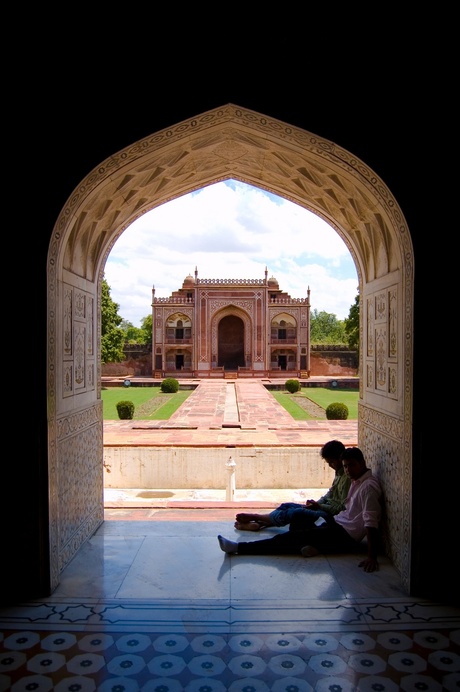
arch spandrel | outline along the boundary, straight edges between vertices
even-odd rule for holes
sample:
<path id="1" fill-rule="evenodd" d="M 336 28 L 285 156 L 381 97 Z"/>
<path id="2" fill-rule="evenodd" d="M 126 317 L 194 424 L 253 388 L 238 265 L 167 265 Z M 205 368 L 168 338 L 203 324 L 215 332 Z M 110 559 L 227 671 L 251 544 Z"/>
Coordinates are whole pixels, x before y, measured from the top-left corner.
<path id="1" fill-rule="evenodd" d="M 48 352 L 50 489 L 50 543 L 52 587 L 58 584 L 60 572 L 102 519 L 102 412 L 98 369 L 100 308 L 98 282 L 107 257 L 117 238 L 134 220 L 151 209 L 204 186 L 232 178 L 265 189 L 315 212 L 334 227 L 352 254 L 359 275 L 361 314 L 372 315 L 372 321 L 361 325 L 359 442 L 372 466 L 378 470 L 390 500 L 390 554 L 406 585 L 410 579 L 411 455 L 413 251 L 409 233 L 401 210 L 384 183 L 363 162 L 332 142 L 269 117 L 230 104 L 178 124 L 138 141 L 102 162 L 77 186 L 57 219 L 48 254 Z M 396 352 L 379 356 L 378 382 L 375 353 L 394 341 Z M 64 475 L 75 479 L 75 484 L 64 493 L 58 482 Z M 68 315 L 73 316 L 79 341 L 72 345 L 73 331 L 67 328 Z M 75 365 L 83 349 L 78 345 L 90 344 L 94 351 Z M 66 507 L 70 504 L 75 514 L 72 524 L 65 525 Z M 384 310 L 394 311 L 398 319 L 384 321 Z M 91 507 L 86 516 L 80 516 L 80 507 Z M 371 312 L 371 306 L 385 306 L 383 311 Z M 85 468 L 87 482 L 82 484 L 81 468 Z M 381 461 L 390 458 L 395 461 L 391 466 Z M 65 464 L 75 465 L 67 475 Z M 65 295 L 70 310 L 61 304 Z M 88 497 L 80 498 L 84 486 Z M 72 379 L 78 369 L 78 383 Z"/>
<path id="2" fill-rule="evenodd" d="M 139 216 L 154 207 L 219 180 L 234 178 L 265 189 L 295 202 L 319 215 L 332 225 L 347 243 L 352 255 L 368 258 L 364 268 L 368 281 L 402 265 L 398 244 L 391 243 L 392 213 L 394 204 L 381 181 L 359 160 L 327 140 L 321 140 L 312 134 L 234 107 L 229 106 L 208 114 L 209 118 L 196 118 L 194 124 L 184 123 L 178 128 L 171 128 L 139 142 L 107 160 L 91 173 L 79 187 L 80 197 L 76 194 L 69 201 L 69 205 L 84 204 L 80 212 L 67 209 L 62 213 L 73 220 L 65 229 L 73 235 L 84 233 L 85 241 L 79 243 L 77 250 L 66 254 L 65 268 L 82 276 L 84 251 L 89 265 L 84 271 L 86 278 L 94 277 L 102 248 L 97 241 L 102 225 L 109 245 L 113 245 L 119 233 Z M 77 248 L 75 239 L 70 245 Z M 175 139 L 178 130 L 181 136 Z"/>

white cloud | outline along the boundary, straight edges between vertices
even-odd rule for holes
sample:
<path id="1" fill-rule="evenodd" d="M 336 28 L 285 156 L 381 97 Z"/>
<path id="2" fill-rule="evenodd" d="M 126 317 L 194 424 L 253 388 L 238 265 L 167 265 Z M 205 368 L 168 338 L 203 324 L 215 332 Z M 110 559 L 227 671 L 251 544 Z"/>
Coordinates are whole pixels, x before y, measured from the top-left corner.
<path id="1" fill-rule="evenodd" d="M 281 288 L 295 298 L 305 298 L 309 286 L 312 309 L 335 314 L 338 319 L 345 319 L 357 293 L 358 282 L 356 269 L 347 247 L 335 230 L 319 217 L 295 204 L 254 187 L 233 181 L 214 184 L 158 207 L 139 218 L 123 233 L 114 246 L 106 262 L 105 275 L 114 301 L 119 304 L 119 314 L 135 326 L 140 326 L 141 320 L 151 313 L 152 285 L 157 297 L 167 297 L 181 286 L 185 277 L 197 268 L 199 278 L 263 279 L 266 267 L 269 277 L 275 276 Z"/>

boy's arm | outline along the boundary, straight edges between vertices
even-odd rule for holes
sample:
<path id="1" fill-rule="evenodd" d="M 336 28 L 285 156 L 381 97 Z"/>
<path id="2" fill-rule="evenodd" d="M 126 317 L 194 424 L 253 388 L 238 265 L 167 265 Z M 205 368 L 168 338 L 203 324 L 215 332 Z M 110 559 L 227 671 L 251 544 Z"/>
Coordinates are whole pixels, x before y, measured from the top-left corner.
<path id="1" fill-rule="evenodd" d="M 379 567 L 377 555 L 378 554 L 379 532 L 377 528 L 366 527 L 367 547 L 367 558 L 359 563 L 359 566 L 363 568 L 365 572 L 370 572 L 377 571 Z"/>
<path id="2" fill-rule="evenodd" d="M 318 500 L 319 507 L 333 515 L 337 514 L 345 508 L 345 500 L 347 496 L 351 481 L 349 477 L 344 474 L 335 479 L 330 489 L 323 497 Z"/>

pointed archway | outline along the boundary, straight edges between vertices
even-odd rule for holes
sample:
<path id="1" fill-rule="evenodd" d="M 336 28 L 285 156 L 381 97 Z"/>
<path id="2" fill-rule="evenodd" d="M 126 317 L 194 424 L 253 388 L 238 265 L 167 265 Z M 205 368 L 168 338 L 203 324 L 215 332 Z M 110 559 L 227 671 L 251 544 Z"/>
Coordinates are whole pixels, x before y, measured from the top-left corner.
<path id="1" fill-rule="evenodd" d="M 356 264 L 359 279 L 361 327 L 360 366 L 359 442 L 370 464 L 382 480 L 387 501 L 390 556 L 409 592 L 411 581 L 412 371 L 413 249 L 404 216 L 388 188 L 366 164 L 332 142 L 263 115 L 230 104 L 165 129 L 111 156 L 80 182 L 57 219 L 48 253 L 48 399 L 50 592 L 58 585 L 60 572 L 103 520 L 103 464 L 102 405 L 100 393 L 100 284 L 105 262 L 115 241 L 138 216 L 174 198 L 220 180 L 234 178 L 289 199 L 323 217 L 344 240 Z"/>
<path id="2" fill-rule="evenodd" d="M 222 318 L 218 325 L 218 366 L 228 370 L 237 371 L 239 367 L 245 367 L 245 349 L 244 324 L 241 318 L 235 315 L 231 314 Z"/>

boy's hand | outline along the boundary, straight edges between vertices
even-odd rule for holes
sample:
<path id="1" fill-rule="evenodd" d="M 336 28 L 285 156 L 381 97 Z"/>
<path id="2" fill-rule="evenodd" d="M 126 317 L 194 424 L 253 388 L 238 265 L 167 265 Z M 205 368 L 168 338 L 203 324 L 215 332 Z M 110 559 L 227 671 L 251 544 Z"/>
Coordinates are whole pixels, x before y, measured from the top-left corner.
<path id="1" fill-rule="evenodd" d="M 367 558 L 359 563 L 359 567 L 362 567 L 365 572 L 371 572 L 378 571 L 379 569 L 379 564 L 377 559 L 375 558 Z"/>

